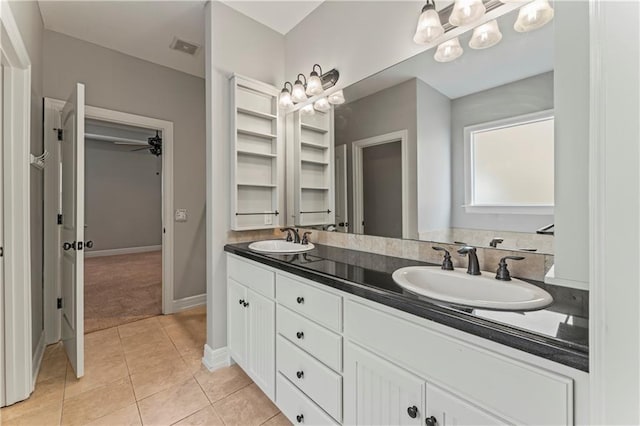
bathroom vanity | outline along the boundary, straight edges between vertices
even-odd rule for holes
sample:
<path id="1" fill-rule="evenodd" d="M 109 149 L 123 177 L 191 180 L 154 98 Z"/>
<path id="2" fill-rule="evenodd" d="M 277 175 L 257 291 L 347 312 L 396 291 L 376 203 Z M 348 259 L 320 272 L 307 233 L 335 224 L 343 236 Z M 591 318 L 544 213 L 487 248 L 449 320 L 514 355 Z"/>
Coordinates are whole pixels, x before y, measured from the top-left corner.
<path id="1" fill-rule="evenodd" d="M 248 250 L 248 244 L 225 245 L 227 253 L 228 353 L 294 424 L 400 424 L 429 425 L 464 424 L 564 424 L 585 423 L 588 410 L 588 292 L 542 285 L 554 298 L 554 303 L 546 309 L 530 312 L 502 312 L 446 306 L 405 291 L 392 280 L 391 273 L 398 268 L 426 263 L 316 244 L 315 249 L 306 253 L 281 255 L 258 253 Z"/>

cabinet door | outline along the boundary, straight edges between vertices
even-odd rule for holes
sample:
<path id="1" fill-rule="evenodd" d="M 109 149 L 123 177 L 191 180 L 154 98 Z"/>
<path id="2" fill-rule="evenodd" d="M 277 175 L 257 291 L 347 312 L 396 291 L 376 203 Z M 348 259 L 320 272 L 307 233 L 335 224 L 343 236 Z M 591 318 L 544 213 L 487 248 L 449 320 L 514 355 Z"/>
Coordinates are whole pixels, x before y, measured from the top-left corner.
<path id="1" fill-rule="evenodd" d="M 426 410 L 427 426 L 456 426 L 471 425 L 475 426 L 488 425 L 505 425 L 507 422 L 468 402 L 434 385 L 428 384 L 426 392 Z"/>
<path id="2" fill-rule="evenodd" d="M 424 420 L 424 411 L 425 381 L 362 348 L 348 342 L 345 346 L 344 384 L 344 414 L 345 424 L 364 425 L 422 425 Z"/>
<path id="3" fill-rule="evenodd" d="M 248 373 L 257 385 L 273 400 L 275 395 L 275 302 L 264 297 L 250 290 L 247 290 L 249 304 L 247 308 L 248 316 L 248 342 L 247 355 Z"/>
<path id="4" fill-rule="evenodd" d="M 227 305 L 228 337 L 228 346 L 231 357 L 242 367 L 246 369 L 247 339 L 247 307 L 243 304 L 247 303 L 247 289 L 243 286 L 232 279 L 228 279 L 227 296 L 228 301 Z"/>

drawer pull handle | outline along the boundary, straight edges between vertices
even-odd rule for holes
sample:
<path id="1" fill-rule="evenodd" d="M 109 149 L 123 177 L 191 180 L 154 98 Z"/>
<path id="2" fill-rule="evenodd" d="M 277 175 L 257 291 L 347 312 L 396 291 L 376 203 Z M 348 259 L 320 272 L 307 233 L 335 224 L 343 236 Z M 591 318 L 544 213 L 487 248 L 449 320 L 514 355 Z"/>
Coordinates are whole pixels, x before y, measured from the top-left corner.
<path id="1" fill-rule="evenodd" d="M 304 332 L 298 332 L 297 331 L 296 336 L 298 339 L 303 339 L 304 337 Z"/>
<path id="2" fill-rule="evenodd" d="M 239 302 L 240 305 L 242 305 L 246 302 L 242 299 L 240 299 Z"/>
<path id="3" fill-rule="evenodd" d="M 303 371 L 300 371 L 296 372 L 296 375 L 298 379 L 300 379 L 304 377 L 304 373 Z"/>
<path id="4" fill-rule="evenodd" d="M 304 297 L 297 297 L 296 301 L 297 301 L 298 304 L 303 304 L 304 302 Z"/>
<path id="5" fill-rule="evenodd" d="M 296 419 L 298 423 L 303 423 L 304 419 L 304 416 L 301 414 L 296 416 Z"/>
<path id="6" fill-rule="evenodd" d="M 431 416 L 426 419 L 426 425 L 429 426 L 436 426 L 437 424 L 437 419 L 433 416 Z"/>
<path id="7" fill-rule="evenodd" d="M 408 407 L 407 410 L 408 415 L 412 418 L 416 418 L 418 414 L 418 408 L 414 405 L 415 406 Z"/>

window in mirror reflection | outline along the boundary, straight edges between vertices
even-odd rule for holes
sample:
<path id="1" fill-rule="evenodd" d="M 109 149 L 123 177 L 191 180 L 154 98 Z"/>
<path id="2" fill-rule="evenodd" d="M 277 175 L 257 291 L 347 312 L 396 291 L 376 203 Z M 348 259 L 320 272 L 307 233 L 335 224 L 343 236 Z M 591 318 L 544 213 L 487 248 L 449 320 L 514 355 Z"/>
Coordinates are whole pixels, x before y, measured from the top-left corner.
<path id="1" fill-rule="evenodd" d="M 554 120 L 552 110 L 468 127 L 465 132 L 466 172 L 467 176 L 466 189 L 467 200 L 465 208 L 469 212 L 495 213 L 548 214 L 553 213 L 554 197 Z"/>

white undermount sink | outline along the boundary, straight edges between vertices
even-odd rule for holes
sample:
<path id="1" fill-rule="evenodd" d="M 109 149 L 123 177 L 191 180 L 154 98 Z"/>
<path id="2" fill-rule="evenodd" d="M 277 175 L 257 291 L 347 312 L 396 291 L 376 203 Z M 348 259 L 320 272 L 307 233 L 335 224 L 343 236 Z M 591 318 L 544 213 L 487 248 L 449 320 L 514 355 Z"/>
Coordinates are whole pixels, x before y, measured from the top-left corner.
<path id="1" fill-rule="evenodd" d="M 517 279 L 509 281 L 502 281 L 495 279 L 495 273 L 484 272 L 480 275 L 470 275 L 466 273 L 466 269 L 458 268 L 452 271 L 443 270 L 439 267 L 414 266 L 399 269 L 393 272 L 392 277 L 397 284 L 410 292 L 433 299 L 456 305 L 477 308 L 499 310 L 520 311 L 540 309 L 550 305 L 553 301 L 552 296 L 543 289 Z"/>
<path id="2" fill-rule="evenodd" d="M 249 245 L 249 249 L 257 252 L 279 254 L 289 254 L 305 252 L 312 250 L 315 248 L 314 244 L 310 243 L 304 245 L 299 243 L 289 242 L 285 240 L 266 240 L 264 241 L 260 241 L 254 242 Z"/>

